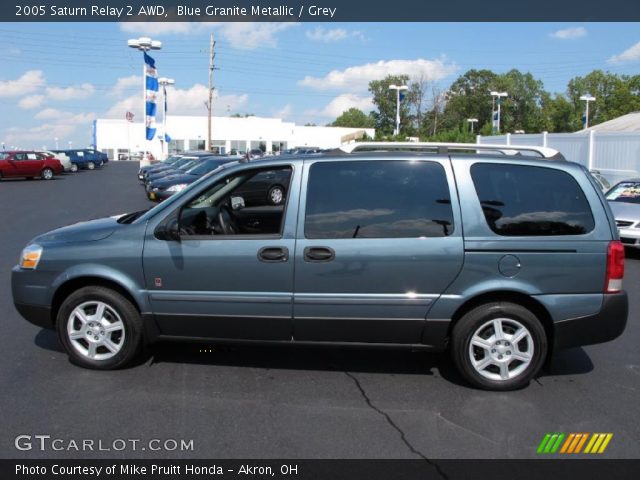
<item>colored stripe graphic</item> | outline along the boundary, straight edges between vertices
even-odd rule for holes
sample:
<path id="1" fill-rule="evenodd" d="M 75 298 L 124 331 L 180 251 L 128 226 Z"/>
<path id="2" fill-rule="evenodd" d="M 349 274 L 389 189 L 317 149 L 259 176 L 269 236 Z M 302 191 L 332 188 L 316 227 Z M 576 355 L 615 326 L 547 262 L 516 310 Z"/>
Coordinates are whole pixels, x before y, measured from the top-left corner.
<path id="1" fill-rule="evenodd" d="M 578 454 L 582 453 L 591 454 L 601 454 L 605 451 L 613 436 L 613 433 L 571 433 L 567 434 L 563 433 L 554 432 L 545 434 L 537 449 L 537 454 L 553 454 L 557 453 L 564 454 Z"/>

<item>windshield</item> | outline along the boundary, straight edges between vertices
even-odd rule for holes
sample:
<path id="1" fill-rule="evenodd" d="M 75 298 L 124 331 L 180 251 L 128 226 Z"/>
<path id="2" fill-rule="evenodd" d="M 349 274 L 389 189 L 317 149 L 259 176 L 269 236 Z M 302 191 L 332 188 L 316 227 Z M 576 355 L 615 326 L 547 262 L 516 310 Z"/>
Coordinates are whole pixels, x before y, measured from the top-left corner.
<path id="1" fill-rule="evenodd" d="M 178 169 L 179 170 L 183 171 L 187 171 L 192 168 L 196 166 L 199 162 L 196 160 L 191 160 L 186 163 L 179 166 Z"/>
<path id="2" fill-rule="evenodd" d="M 0 153 L 0 160 L 4 160 L 8 158 L 9 156 L 9 154 L 7 153 Z"/>
<path id="3" fill-rule="evenodd" d="M 184 157 L 181 156 L 171 156 L 169 157 L 163 161 L 163 163 L 168 164 L 172 164 Z"/>
<path id="4" fill-rule="evenodd" d="M 219 166 L 222 162 L 218 160 L 207 160 L 199 163 L 194 166 L 186 172 L 193 175 L 200 175 L 208 172 L 213 170 Z"/>
<path id="5" fill-rule="evenodd" d="M 174 167 L 178 168 L 194 160 L 194 158 L 192 157 L 183 157 L 181 158 L 172 164 Z"/>
<path id="6" fill-rule="evenodd" d="M 610 201 L 640 204 L 640 182 L 632 181 L 634 182 L 621 182 L 612 188 L 606 195 L 606 199 Z"/>

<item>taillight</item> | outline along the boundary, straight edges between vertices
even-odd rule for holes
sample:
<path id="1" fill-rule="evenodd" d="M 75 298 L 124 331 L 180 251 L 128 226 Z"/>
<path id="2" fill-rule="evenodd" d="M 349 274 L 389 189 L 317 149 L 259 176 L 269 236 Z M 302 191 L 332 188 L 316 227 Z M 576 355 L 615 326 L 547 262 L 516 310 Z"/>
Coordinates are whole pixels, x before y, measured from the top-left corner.
<path id="1" fill-rule="evenodd" d="M 614 293 L 622 290 L 622 282 L 624 275 L 624 245 L 619 241 L 612 241 L 608 244 L 607 257 L 607 266 L 604 290 L 607 293 Z"/>

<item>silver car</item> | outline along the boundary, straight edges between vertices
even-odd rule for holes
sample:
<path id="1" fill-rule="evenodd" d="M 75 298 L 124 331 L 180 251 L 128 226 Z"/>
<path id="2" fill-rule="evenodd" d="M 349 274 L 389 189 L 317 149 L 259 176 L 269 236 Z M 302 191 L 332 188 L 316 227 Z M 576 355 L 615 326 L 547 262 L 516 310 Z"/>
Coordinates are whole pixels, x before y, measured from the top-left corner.
<path id="1" fill-rule="evenodd" d="M 619 232 L 620 239 L 625 246 L 631 247 L 640 248 L 640 178 L 636 178 L 623 181 L 617 184 L 607 192 L 606 197 L 614 215 Z"/>

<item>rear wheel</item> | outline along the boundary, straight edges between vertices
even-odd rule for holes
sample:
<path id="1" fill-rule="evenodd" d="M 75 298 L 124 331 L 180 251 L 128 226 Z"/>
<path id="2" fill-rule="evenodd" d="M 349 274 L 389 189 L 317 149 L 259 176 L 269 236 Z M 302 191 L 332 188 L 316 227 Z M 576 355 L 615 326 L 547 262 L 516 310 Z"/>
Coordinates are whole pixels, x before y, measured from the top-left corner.
<path id="1" fill-rule="evenodd" d="M 42 170 L 41 174 L 41 178 L 45 180 L 50 180 L 53 178 L 54 174 L 53 170 L 50 168 L 46 168 Z"/>
<path id="2" fill-rule="evenodd" d="M 451 352 L 457 368 L 467 381 L 475 386 L 483 389 L 500 391 L 517 389 L 526 386 L 542 367 L 547 351 L 547 338 L 543 327 L 538 319 L 532 312 L 520 305 L 506 302 L 496 302 L 479 306 L 465 314 L 455 325 L 452 333 Z"/>
<path id="3" fill-rule="evenodd" d="M 74 173 L 78 171 L 78 165 L 74 163 L 72 163 L 70 169 L 70 171 Z"/>
<path id="4" fill-rule="evenodd" d="M 94 170 L 96 166 L 94 162 L 91 161 L 87 163 L 87 168 L 90 170 Z"/>
<path id="5" fill-rule="evenodd" d="M 274 205 L 278 205 L 282 204 L 285 198 L 284 189 L 281 185 L 276 185 L 271 187 L 268 193 L 268 200 L 270 204 Z"/>
<path id="6" fill-rule="evenodd" d="M 108 370 L 124 367 L 138 355 L 142 346 L 142 321 L 139 313 L 133 304 L 119 293 L 108 288 L 96 286 L 88 286 L 80 289 L 71 294 L 63 303 L 58 312 L 56 326 L 59 339 L 73 362 L 85 368 Z"/>

